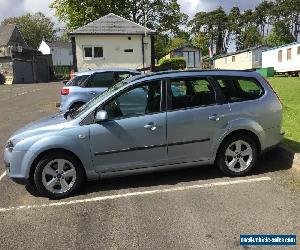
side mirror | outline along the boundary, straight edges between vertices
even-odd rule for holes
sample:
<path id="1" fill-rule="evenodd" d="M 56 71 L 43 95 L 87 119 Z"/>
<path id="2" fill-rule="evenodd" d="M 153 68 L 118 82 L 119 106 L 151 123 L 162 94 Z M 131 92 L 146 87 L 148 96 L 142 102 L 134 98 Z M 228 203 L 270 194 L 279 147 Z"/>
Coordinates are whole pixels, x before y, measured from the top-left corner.
<path id="1" fill-rule="evenodd" d="M 108 115 L 106 111 L 104 110 L 100 110 L 99 112 L 98 110 L 95 116 L 95 122 L 102 122 L 108 120 Z"/>
<path id="2" fill-rule="evenodd" d="M 62 82 L 65 86 L 66 84 L 68 81 L 69 80 L 63 80 Z"/>

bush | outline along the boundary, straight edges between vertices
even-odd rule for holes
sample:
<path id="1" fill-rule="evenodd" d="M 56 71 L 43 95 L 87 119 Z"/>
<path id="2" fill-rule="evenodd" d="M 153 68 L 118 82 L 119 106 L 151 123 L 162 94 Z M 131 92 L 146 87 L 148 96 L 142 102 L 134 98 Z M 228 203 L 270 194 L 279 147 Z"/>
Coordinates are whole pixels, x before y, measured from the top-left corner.
<path id="1" fill-rule="evenodd" d="M 158 67 L 162 70 L 174 70 L 185 69 L 186 67 L 186 62 L 185 58 L 181 57 L 175 57 L 177 58 L 161 59 L 159 62 L 159 63 Z"/>

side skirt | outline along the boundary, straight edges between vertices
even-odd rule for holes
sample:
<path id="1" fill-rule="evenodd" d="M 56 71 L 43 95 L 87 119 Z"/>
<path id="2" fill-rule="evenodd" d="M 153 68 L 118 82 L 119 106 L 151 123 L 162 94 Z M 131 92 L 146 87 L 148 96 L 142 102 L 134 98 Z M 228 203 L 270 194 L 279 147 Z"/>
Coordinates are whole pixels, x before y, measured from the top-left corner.
<path id="1" fill-rule="evenodd" d="M 123 176 L 136 175 L 155 172 L 166 171 L 175 169 L 179 169 L 189 167 L 200 166 L 205 165 L 209 165 L 213 164 L 213 161 L 196 161 L 192 162 L 185 162 L 173 164 L 163 165 L 141 168 L 133 169 L 118 171 L 110 172 L 100 173 L 100 177 L 101 179 L 108 178 Z"/>

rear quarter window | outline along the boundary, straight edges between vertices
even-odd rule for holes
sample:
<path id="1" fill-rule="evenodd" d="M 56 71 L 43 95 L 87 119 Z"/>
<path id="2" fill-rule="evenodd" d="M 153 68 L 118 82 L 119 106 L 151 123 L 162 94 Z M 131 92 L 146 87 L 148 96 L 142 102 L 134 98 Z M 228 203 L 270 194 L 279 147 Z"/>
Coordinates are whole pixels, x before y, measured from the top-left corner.
<path id="1" fill-rule="evenodd" d="M 232 102 L 237 102 L 242 101 L 253 100 L 257 99 L 263 95 L 264 91 L 260 83 L 254 78 L 232 77 L 217 77 L 215 78 L 227 101 Z"/>

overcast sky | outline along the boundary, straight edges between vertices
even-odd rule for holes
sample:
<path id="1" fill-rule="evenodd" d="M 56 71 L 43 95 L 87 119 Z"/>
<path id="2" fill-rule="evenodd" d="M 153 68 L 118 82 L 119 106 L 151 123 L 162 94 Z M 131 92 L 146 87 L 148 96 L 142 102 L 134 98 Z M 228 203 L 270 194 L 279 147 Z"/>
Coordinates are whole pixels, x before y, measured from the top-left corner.
<path id="1" fill-rule="evenodd" d="M 0 21 L 7 17 L 13 16 L 17 16 L 22 15 L 29 12 L 32 13 L 39 11 L 43 12 L 47 16 L 53 17 L 54 11 L 49 8 L 48 7 L 52 0 L 0 0 Z M 252 8 L 254 8 L 262 0 L 177 0 L 181 5 L 182 10 L 190 16 L 190 19 L 197 11 L 206 11 L 214 9 L 218 7 L 218 6 L 222 6 L 226 11 L 230 10 L 234 6 L 239 6 L 242 10 Z"/>

